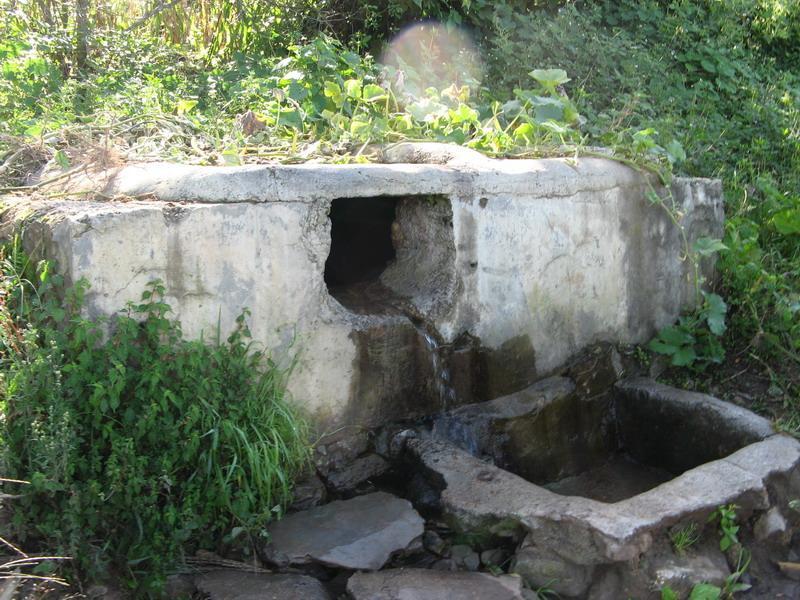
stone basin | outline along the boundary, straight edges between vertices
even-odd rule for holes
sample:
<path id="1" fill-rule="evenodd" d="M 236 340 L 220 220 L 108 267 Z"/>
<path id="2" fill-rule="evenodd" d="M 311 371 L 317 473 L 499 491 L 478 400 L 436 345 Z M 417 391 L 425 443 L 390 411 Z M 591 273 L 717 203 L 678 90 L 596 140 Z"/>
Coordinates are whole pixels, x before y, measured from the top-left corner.
<path id="1" fill-rule="evenodd" d="M 723 458 L 744 447 L 772 436 L 774 432 L 768 421 L 744 409 L 709 396 L 675 389 L 644 379 L 621 381 L 613 392 L 587 397 L 577 392 L 568 378 L 550 378 L 519 392 L 485 403 L 472 404 L 451 411 L 437 420 L 433 426 L 437 436 L 448 440 L 476 455 L 489 455 L 494 464 L 561 495 L 585 497 L 609 503 L 620 501 L 655 487 L 695 467 Z"/>
<path id="2" fill-rule="evenodd" d="M 788 518 L 796 520 L 787 503 L 800 495 L 800 441 L 774 432 L 767 421 L 750 412 L 707 395 L 683 391 L 642 378 L 621 381 L 608 393 L 587 397 L 578 393 L 572 380 L 557 376 L 540 382 L 522 391 L 487 403 L 464 406 L 451 412 L 433 426 L 433 434 L 407 438 L 405 448 L 416 468 L 423 468 L 428 483 L 438 491 L 441 514 L 458 530 L 484 536 L 527 538 L 523 546 L 549 561 L 567 564 L 561 595 L 583 598 L 591 582 L 597 580 L 596 569 L 638 561 L 675 525 L 692 522 L 704 525 L 717 506 L 735 504 L 744 519 L 776 507 Z"/>

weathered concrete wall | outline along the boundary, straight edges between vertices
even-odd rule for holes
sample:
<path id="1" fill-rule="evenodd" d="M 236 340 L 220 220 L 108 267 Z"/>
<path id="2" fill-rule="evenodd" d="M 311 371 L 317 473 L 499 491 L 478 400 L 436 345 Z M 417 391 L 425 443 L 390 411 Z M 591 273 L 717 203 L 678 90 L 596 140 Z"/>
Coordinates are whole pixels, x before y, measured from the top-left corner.
<path id="1" fill-rule="evenodd" d="M 434 324 L 445 342 L 468 338 L 479 348 L 480 397 L 516 390 L 557 369 L 571 355 L 594 341 L 643 342 L 693 301 L 693 288 L 680 234 L 663 209 L 646 200 L 647 181 L 637 172 L 605 158 L 494 161 L 459 148 L 404 145 L 387 154 L 387 160 L 440 162 L 445 164 L 302 165 L 225 168 L 154 164 L 130 166 L 89 181 L 108 195 L 152 198 L 125 202 L 57 202 L 9 201 L 5 222 L 27 216 L 29 245 L 38 241 L 70 280 L 89 279 L 88 312 L 109 315 L 139 297 L 148 281 L 158 277 L 166 283 L 169 303 L 189 336 L 210 335 L 219 324 L 227 332 L 245 306 L 252 311 L 250 325 L 255 339 L 273 349 L 299 351 L 299 363 L 291 383 L 292 396 L 326 428 L 369 424 L 438 411 L 439 407 L 421 334 L 404 315 L 353 314 L 328 294 L 323 271 L 330 248 L 329 208 L 335 198 L 393 196 L 404 199 L 397 210 L 396 262 L 385 270 L 380 282 L 409 298 L 418 313 Z M 720 237 L 723 217 L 720 184 L 710 180 L 678 180 L 671 189 L 689 241 L 703 235 Z M 429 202 L 409 197 L 433 194 L 444 201 Z"/>

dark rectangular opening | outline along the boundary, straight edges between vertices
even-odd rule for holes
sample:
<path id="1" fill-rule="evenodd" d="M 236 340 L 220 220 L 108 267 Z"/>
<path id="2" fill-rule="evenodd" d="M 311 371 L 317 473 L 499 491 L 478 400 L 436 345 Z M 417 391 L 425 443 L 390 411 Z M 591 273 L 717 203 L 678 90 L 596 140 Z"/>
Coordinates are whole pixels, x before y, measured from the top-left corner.
<path id="1" fill-rule="evenodd" d="M 331 247 L 325 266 L 324 277 L 329 293 L 348 309 L 361 313 L 385 312 L 391 308 L 391 292 L 380 283 L 380 276 L 396 257 L 396 252 L 392 237 L 392 229 L 396 216 L 397 199 L 389 197 L 367 197 L 363 198 L 341 198 L 333 200 L 330 211 L 331 233 Z"/>

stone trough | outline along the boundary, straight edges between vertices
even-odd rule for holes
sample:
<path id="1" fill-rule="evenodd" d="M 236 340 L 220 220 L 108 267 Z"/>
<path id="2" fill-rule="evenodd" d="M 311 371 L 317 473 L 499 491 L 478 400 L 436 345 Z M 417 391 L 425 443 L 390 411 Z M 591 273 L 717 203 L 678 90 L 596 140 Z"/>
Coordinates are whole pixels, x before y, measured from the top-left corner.
<path id="1" fill-rule="evenodd" d="M 800 493 L 800 442 L 788 436 L 776 434 L 767 421 L 744 409 L 703 394 L 690 393 L 640 378 L 620 381 L 610 392 L 592 396 L 581 395 L 570 378 L 546 379 L 523 391 L 484 404 L 464 406 L 438 418 L 430 435 L 420 432 L 400 434 L 414 472 L 423 472 L 429 488 L 438 493 L 437 507 L 457 530 L 475 535 L 523 540 L 514 567 L 533 587 L 548 586 L 568 597 L 625 597 L 656 592 L 655 583 L 685 587 L 688 581 L 665 581 L 664 549 L 669 547 L 669 531 L 675 526 L 696 523 L 701 527 L 718 506 L 736 504 L 742 516 L 759 515 L 768 521 L 778 515 L 782 531 L 761 532 L 760 544 L 771 534 L 788 541 L 788 518 L 798 521 L 788 503 Z M 718 564 L 717 583 L 730 573 L 717 549 Z"/>

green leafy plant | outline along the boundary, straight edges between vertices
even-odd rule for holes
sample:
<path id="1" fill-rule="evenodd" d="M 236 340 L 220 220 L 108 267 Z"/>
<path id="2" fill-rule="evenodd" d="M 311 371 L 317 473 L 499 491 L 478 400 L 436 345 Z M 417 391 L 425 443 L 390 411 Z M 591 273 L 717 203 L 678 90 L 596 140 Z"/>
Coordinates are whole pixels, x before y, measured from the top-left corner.
<path id="1" fill-rule="evenodd" d="M 718 521 L 719 529 L 721 536 L 719 547 L 724 552 L 733 546 L 739 544 L 738 535 L 739 527 L 736 523 L 736 512 L 737 506 L 733 504 L 721 506 L 716 509 L 709 518 L 709 522 Z"/>
<path id="2" fill-rule="evenodd" d="M 750 589 L 751 585 L 740 581 L 749 566 L 750 560 L 750 555 L 746 550 L 740 549 L 737 564 L 737 568 L 727 577 L 722 587 L 707 583 L 699 583 L 694 585 L 689 595 L 689 600 L 732 600 L 737 593 L 746 591 Z M 664 586 L 661 590 L 661 600 L 679 600 L 679 596 L 673 589 L 668 586 Z"/>
<path id="3" fill-rule="evenodd" d="M 681 316 L 677 324 L 662 329 L 648 345 L 649 350 L 672 357 L 670 362 L 675 366 L 693 366 L 701 369 L 712 363 L 721 363 L 725 355 L 720 337 L 726 330 L 725 319 L 727 305 L 718 294 L 702 291 L 703 303 L 699 310 L 693 313 Z"/>
<path id="4" fill-rule="evenodd" d="M 213 549 L 224 536 L 239 532 L 256 534 L 266 522 L 279 516 L 290 497 L 293 477 L 305 466 L 309 451 L 303 420 L 283 400 L 287 372 L 250 343 L 244 312 L 228 340 L 184 341 L 179 324 L 170 318 L 161 282 L 151 282 L 140 303 L 129 305 L 121 315 L 107 323 L 85 319 L 80 311 L 87 284 L 79 283 L 62 297 L 56 294 L 59 285 L 46 263 L 30 264 L 15 245 L 4 255 L 0 319 L 0 363 L 2 375 L 2 463 L 9 477 L 27 480 L 12 508 L 12 529 L 17 539 L 71 556 L 76 571 L 93 579 L 115 574 L 141 594 L 157 594 L 164 579 L 184 553 L 199 548 Z"/>

